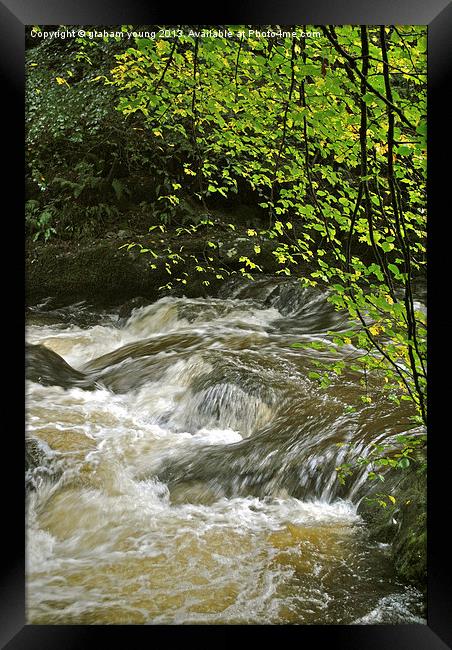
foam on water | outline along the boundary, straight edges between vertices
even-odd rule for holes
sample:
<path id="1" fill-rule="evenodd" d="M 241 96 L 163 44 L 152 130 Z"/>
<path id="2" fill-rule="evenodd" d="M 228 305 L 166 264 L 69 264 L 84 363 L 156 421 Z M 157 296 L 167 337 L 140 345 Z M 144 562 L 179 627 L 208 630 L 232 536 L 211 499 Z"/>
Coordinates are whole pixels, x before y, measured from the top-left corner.
<path id="1" fill-rule="evenodd" d="M 203 302 L 189 299 L 165 297 L 151 305 L 133 310 L 132 314 L 123 326 L 98 325 L 88 328 L 82 328 L 75 325 L 70 325 L 63 329 L 58 324 L 47 326 L 30 325 L 27 329 L 27 341 L 32 344 L 41 343 L 61 355 L 68 363 L 76 368 L 80 368 L 89 361 L 133 342 L 187 330 L 209 333 L 212 327 L 236 332 L 244 335 L 249 332 L 263 331 L 281 315 L 275 308 L 256 309 L 256 302 L 249 301 L 248 309 L 239 301 L 224 301 L 212 299 Z M 212 345 L 217 345 L 213 340 Z"/>
<path id="2" fill-rule="evenodd" d="M 427 624 L 427 620 L 420 616 L 413 614 L 413 610 L 419 602 L 419 592 L 412 587 L 408 587 L 401 593 L 385 596 L 379 600 L 376 607 L 360 618 L 351 623 L 360 625 L 367 624 L 373 625 L 378 624 Z"/>
<path id="3" fill-rule="evenodd" d="M 391 603 L 398 603 L 401 623 L 414 621 L 418 595 L 404 600 L 405 589 L 395 583 L 386 550 L 370 542 L 352 501 L 330 498 L 334 476 L 325 472 L 331 457 L 317 449 L 328 431 L 304 442 L 316 417 L 346 431 L 351 416 L 341 416 L 342 401 L 333 395 L 325 401 L 306 378 L 312 350 L 296 360 L 286 344 L 297 328 L 287 334 L 277 329 L 286 302 L 277 299 L 268 306 L 252 298 L 195 300 L 168 297 L 134 311 L 124 323 L 112 317 L 85 328 L 73 324 L 33 325 L 27 329 L 27 340 L 50 347 L 74 367 L 82 369 L 89 361 L 135 343 L 103 367 L 96 390 L 27 384 L 27 435 L 38 441 L 48 463 L 58 463 L 58 474 L 43 473 L 28 498 L 27 569 L 28 623 L 186 624 L 235 623 L 354 623 L 392 622 Z M 248 465 L 236 461 L 225 469 L 252 473 L 249 462 L 267 472 L 274 457 L 283 450 L 287 469 L 296 465 L 301 446 L 285 435 L 286 421 L 298 432 L 298 403 L 303 404 L 300 439 L 309 451 L 303 468 L 325 491 L 324 498 L 297 499 L 270 477 L 271 494 L 261 498 L 244 493 L 227 498 L 208 481 L 194 480 L 173 486 L 159 478 L 162 464 L 202 458 L 207 450 L 216 450 L 220 470 L 228 449 L 249 454 Z M 305 314 L 321 307 L 318 295 L 295 300 L 291 314 Z M 272 448 L 259 446 L 278 420 L 280 426 Z M 177 347 L 171 335 L 195 336 L 184 346 Z M 163 341 L 163 348 L 146 347 L 149 341 Z M 129 373 L 140 381 L 120 382 Z M 311 341 L 323 336 L 321 330 L 312 332 Z M 336 451 L 336 459 L 345 459 L 345 451 Z M 270 300 L 274 286 L 263 291 Z"/>

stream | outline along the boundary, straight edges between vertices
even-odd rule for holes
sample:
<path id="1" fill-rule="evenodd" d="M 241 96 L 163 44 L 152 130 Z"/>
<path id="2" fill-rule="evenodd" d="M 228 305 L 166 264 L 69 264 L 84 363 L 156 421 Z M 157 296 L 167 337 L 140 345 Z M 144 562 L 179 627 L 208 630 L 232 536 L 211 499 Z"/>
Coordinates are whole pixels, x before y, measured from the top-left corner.
<path id="1" fill-rule="evenodd" d="M 360 373 L 347 366 L 358 352 L 352 345 L 329 350 L 291 346 L 295 343 L 323 342 L 330 332 L 349 328 L 345 315 L 334 310 L 319 290 L 301 288 L 292 281 L 265 277 L 252 283 L 243 280 L 226 283 L 217 298 L 163 298 L 123 316 L 121 309 L 101 310 L 83 303 L 53 310 L 50 301 L 28 309 L 26 343 L 46 348 L 30 348 L 30 371 L 26 386 L 27 484 L 27 623 L 36 624 L 370 624 L 424 623 L 422 593 L 397 579 L 390 558 L 389 545 L 374 541 L 356 508 L 368 489 L 365 467 L 342 487 L 335 471 L 351 452 L 364 455 L 372 443 L 388 440 L 412 428 L 410 404 L 390 402 L 378 382 L 363 387 Z M 312 375 L 317 360 L 345 359 L 345 371 L 323 388 Z M 373 395 L 371 404 L 361 401 L 367 390 Z"/>

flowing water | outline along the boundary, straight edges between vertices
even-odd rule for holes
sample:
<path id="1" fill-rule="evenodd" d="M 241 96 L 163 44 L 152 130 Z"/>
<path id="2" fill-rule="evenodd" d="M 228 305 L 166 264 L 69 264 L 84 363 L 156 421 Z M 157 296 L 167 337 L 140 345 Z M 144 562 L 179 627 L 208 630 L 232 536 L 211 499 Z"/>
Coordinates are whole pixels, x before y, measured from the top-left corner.
<path id="1" fill-rule="evenodd" d="M 356 508 L 366 489 L 365 470 L 342 488 L 335 469 L 346 457 L 351 441 L 358 455 L 375 443 L 410 429 L 410 407 L 389 402 L 378 385 L 363 387 L 359 373 L 348 369 L 325 389 L 309 376 L 317 359 L 342 358 L 349 362 L 357 352 L 352 346 L 334 351 L 291 347 L 294 342 L 322 342 L 330 331 L 348 327 L 344 315 L 334 311 L 321 293 L 265 278 L 254 283 L 229 283 L 219 298 L 195 299 L 166 297 L 153 304 L 134 309 L 128 318 L 81 304 L 54 311 L 44 305 L 31 309 L 27 329 L 27 343 L 46 346 L 32 348 L 26 401 L 29 466 L 27 474 L 27 619 L 34 624 L 326 624 L 423 622 L 421 593 L 397 580 L 390 559 L 388 545 L 373 542 Z M 372 404 L 361 402 L 367 390 L 372 390 Z"/>

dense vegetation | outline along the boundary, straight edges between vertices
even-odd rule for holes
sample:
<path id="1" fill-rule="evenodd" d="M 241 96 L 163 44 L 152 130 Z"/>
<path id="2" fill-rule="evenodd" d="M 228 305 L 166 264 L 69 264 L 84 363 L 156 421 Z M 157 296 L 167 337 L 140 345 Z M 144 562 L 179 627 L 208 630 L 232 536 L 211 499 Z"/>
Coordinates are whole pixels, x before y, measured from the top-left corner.
<path id="1" fill-rule="evenodd" d="M 407 399 L 415 405 L 418 422 L 426 424 L 426 319 L 413 297 L 414 283 L 425 272 L 426 188 L 426 29 L 418 26 L 311 26 L 283 28 L 296 36 L 278 35 L 279 28 L 262 29 L 267 35 L 250 34 L 247 27 L 229 27 L 231 37 L 206 36 L 201 29 L 177 25 L 159 37 L 159 27 L 145 27 L 149 33 L 129 37 L 131 26 L 122 26 L 121 33 L 90 38 L 88 26 L 84 38 L 40 40 L 29 35 L 27 99 L 27 225 L 30 238 L 72 240 L 86 236 L 100 236 L 113 225 L 171 233 L 171 245 L 163 250 L 130 241 L 128 247 L 140 246 L 152 269 L 162 259 L 169 277 L 165 290 L 191 282 L 186 266 L 188 253 L 178 239 L 202 234 L 212 252 L 190 261 L 206 286 L 235 272 L 253 277 L 262 270 L 261 258 L 266 241 L 271 243 L 279 274 L 299 276 L 306 285 L 328 284 L 332 304 L 347 311 L 358 326 L 333 337 L 333 345 L 355 345 L 351 367 L 364 371 L 364 383 L 370 375 L 380 376 L 391 400 Z M 252 246 L 237 268 L 217 264 L 215 256 L 218 228 L 234 230 L 245 223 Z M 395 460 L 376 454 L 382 464 L 408 465 L 420 441 L 406 438 Z M 330 372 L 342 373 L 344 361 L 318 368 L 317 379 L 325 386 Z M 371 390 L 363 399 L 372 401 Z"/>

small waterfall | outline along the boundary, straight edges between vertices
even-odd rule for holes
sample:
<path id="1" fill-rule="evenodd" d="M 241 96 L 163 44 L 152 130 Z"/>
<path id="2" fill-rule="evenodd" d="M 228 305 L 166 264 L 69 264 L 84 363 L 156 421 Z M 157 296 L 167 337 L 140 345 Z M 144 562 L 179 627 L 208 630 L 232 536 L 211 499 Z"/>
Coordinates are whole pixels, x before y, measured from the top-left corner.
<path id="1" fill-rule="evenodd" d="M 404 401 L 397 405 L 387 399 L 382 385 L 372 384 L 372 403 L 362 402 L 365 391 L 358 373 L 347 366 L 325 389 L 313 377 L 317 362 L 329 358 L 324 349 L 293 347 L 293 343 L 330 340 L 328 332 L 349 326 L 344 315 L 334 310 L 324 293 L 291 280 L 264 277 L 253 283 L 238 278 L 225 283 L 218 298 L 195 299 L 167 297 L 149 305 L 139 303 L 112 313 L 98 312 L 84 303 L 53 311 L 50 302 L 30 310 L 27 331 L 27 459 L 28 513 L 27 560 L 28 622 L 39 624 L 83 624 L 300 623 L 419 622 L 422 596 L 397 582 L 386 548 L 371 541 L 356 507 L 369 488 L 364 464 L 341 486 L 336 467 L 369 452 L 373 443 L 394 441 L 396 435 L 410 429 L 411 406 Z M 337 349 L 335 355 L 351 353 Z"/>

